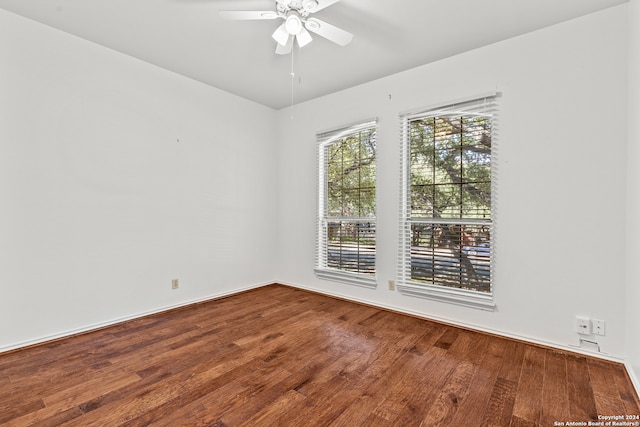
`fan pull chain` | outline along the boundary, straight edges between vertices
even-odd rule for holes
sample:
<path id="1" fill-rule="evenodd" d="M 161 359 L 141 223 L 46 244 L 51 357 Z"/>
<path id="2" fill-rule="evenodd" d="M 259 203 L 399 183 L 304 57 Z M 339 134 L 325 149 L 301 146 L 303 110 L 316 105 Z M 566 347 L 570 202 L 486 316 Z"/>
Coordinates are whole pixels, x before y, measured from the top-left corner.
<path id="1" fill-rule="evenodd" d="M 291 70 L 290 74 L 291 78 L 291 105 L 290 109 L 291 119 L 295 118 L 294 117 L 293 113 L 294 99 L 294 82 L 295 78 L 294 65 L 294 61 L 295 43 L 291 51 Z"/>

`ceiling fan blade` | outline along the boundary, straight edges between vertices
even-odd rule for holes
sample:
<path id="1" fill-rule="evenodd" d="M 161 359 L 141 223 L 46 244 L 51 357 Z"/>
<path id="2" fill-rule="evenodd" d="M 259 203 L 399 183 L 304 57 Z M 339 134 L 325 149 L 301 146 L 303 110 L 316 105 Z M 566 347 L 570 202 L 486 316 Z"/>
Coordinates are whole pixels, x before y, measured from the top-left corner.
<path id="1" fill-rule="evenodd" d="M 294 40 L 294 36 L 290 36 L 287 41 L 285 45 L 283 45 L 279 43 L 276 44 L 276 49 L 275 53 L 279 55 L 286 55 L 290 53 L 291 53 L 293 46 Z"/>
<path id="2" fill-rule="evenodd" d="M 224 19 L 231 20 L 270 20 L 278 18 L 278 14 L 274 11 L 220 11 L 219 16 Z"/>
<path id="3" fill-rule="evenodd" d="M 320 20 L 316 18 L 308 18 L 305 23 L 306 29 L 327 39 L 339 45 L 344 46 L 350 43 L 353 38 L 353 34 Z"/>
<path id="4" fill-rule="evenodd" d="M 280 45 L 285 46 L 288 42 L 290 38 L 291 38 L 289 33 L 286 29 L 286 25 L 287 24 L 283 23 L 276 29 L 272 35 L 272 38 Z"/>
<path id="5" fill-rule="evenodd" d="M 310 43 L 313 39 L 310 33 L 303 27 L 300 32 L 296 35 L 296 39 L 298 44 L 301 48 L 305 46 Z"/>
<path id="6" fill-rule="evenodd" d="M 336 3 L 341 0 L 317 0 L 318 4 L 319 5 L 315 8 L 313 10 L 314 13 L 325 8 L 330 6 Z"/>

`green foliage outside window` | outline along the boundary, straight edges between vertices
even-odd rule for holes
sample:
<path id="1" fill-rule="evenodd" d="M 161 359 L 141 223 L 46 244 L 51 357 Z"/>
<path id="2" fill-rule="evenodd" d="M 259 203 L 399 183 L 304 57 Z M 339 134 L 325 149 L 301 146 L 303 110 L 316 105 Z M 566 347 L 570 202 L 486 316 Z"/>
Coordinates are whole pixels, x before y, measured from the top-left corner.
<path id="1" fill-rule="evenodd" d="M 327 189 L 328 217 L 375 217 L 376 146 L 376 134 L 375 129 L 368 129 L 347 136 L 333 143 L 327 147 Z"/>

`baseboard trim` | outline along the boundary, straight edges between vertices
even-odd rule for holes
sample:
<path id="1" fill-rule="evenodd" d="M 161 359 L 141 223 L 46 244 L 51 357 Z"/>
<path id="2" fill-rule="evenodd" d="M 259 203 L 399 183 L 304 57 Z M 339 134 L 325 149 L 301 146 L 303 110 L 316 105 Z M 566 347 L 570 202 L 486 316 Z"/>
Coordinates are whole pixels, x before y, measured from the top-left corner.
<path id="1" fill-rule="evenodd" d="M 270 281 L 268 282 L 260 283 L 242 287 L 231 291 L 219 293 L 169 306 L 166 306 L 151 310 L 99 323 L 93 324 L 77 329 L 65 331 L 55 334 L 39 337 L 34 339 L 21 342 L 0 347 L 0 355 L 6 353 L 44 344 L 70 337 L 99 330 L 129 321 L 142 318 L 148 316 L 182 308 L 192 305 L 223 298 L 273 284 L 274 282 Z"/>

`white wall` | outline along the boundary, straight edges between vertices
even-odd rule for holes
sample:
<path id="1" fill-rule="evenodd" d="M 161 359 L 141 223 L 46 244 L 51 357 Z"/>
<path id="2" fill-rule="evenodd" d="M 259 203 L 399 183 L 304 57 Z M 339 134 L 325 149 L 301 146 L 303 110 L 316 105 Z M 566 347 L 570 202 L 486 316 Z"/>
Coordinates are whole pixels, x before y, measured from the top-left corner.
<path id="1" fill-rule="evenodd" d="M 627 194 L 628 200 L 627 223 L 627 294 L 626 298 L 627 326 L 627 363 L 633 373 L 637 389 L 640 389 L 640 272 L 638 262 L 640 258 L 640 227 L 638 220 L 640 213 L 640 123 L 638 119 L 640 115 L 640 0 L 631 0 L 629 4 L 629 44 L 628 48 L 629 56 L 629 108 L 628 115 L 629 131 L 627 164 L 628 176 L 628 183 Z"/>
<path id="2" fill-rule="evenodd" d="M 597 338 L 604 353 L 617 359 L 625 356 L 625 189 L 627 56 L 626 41 L 626 6 L 620 6 L 382 79 L 296 106 L 293 121 L 287 108 L 279 112 L 279 251 L 278 278 L 281 282 L 456 323 L 559 346 L 577 345 L 579 336 L 573 331 L 576 314 L 606 320 L 607 336 Z M 501 93 L 496 156 L 497 168 L 496 256 L 495 291 L 496 312 L 486 312 L 403 295 L 387 290 L 387 280 L 396 279 L 399 170 L 399 113 L 417 107 L 441 103 L 495 89 Z M 374 116 L 379 118 L 378 154 L 378 289 L 372 290 L 320 280 L 313 275 L 316 196 L 316 146 L 314 133 Z"/>
<path id="3" fill-rule="evenodd" d="M 274 281 L 275 197 L 275 111 L 0 10 L 0 243 L 0 350 L 151 311 Z M 170 290 L 172 278 L 180 278 L 179 290 Z"/>

